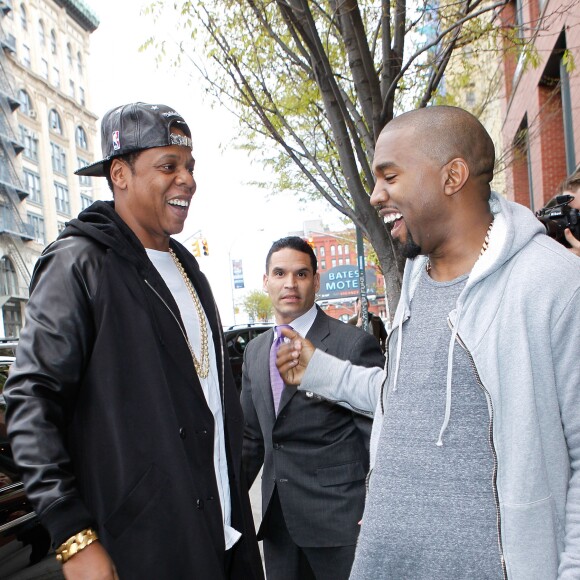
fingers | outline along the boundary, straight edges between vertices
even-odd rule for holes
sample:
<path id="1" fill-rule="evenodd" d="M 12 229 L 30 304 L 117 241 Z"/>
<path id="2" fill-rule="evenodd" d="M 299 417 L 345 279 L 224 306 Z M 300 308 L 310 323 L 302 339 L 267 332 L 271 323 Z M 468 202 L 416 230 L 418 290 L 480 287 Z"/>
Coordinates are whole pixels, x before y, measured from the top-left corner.
<path id="1" fill-rule="evenodd" d="M 569 228 L 566 228 L 564 232 L 566 239 L 571 246 L 570 251 L 572 251 L 575 255 L 580 256 L 580 241 L 574 237 Z"/>
<path id="2" fill-rule="evenodd" d="M 290 339 L 295 339 L 300 337 L 299 333 L 292 329 L 284 327 L 279 327 L 279 332 L 284 336 Z"/>

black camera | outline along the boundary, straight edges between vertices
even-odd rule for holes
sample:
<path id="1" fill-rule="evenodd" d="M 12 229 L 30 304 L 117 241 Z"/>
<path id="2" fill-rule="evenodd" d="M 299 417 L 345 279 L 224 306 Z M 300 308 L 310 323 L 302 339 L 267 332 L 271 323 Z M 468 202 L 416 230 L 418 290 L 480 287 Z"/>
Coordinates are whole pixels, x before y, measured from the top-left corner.
<path id="1" fill-rule="evenodd" d="M 574 198 L 574 196 L 565 194 L 556 196 L 554 205 L 540 209 L 535 215 L 544 225 L 548 235 L 567 247 L 571 247 L 564 236 L 564 229 L 569 228 L 574 237 L 580 240 L 580 210 L 571 208 L 569 204 Z"/>

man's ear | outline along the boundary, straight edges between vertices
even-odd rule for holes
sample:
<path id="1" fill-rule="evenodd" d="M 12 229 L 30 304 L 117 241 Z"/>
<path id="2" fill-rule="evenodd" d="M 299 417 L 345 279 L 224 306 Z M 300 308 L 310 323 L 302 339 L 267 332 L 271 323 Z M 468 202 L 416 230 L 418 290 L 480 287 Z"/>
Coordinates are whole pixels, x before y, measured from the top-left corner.
<path id="1" fill-rule="evenodd" d="M 267 284 L 268 280 L 268 276 L 269 275 L 265 274 L 263 276 L 263 290 L 266 292 L 268 292 Z"/>
<path id="2" fill-rule="evenodd" d="M 466 161 L 461 158 L 455 158 L 445 165 L 443 169 L 444 171 L 444 193 L 449 196 L 453 195 L 462 189 L 469 178 L 470 172 Z"/>
<path id="3" fill-rule="evenodd" d="M 127 176 L 130 171 L 130 167 L 123 161 L 117 158 L 112 160 L 110 170 L 111 181 L 116 188 L 120 190 L 123 190 L 127 188 Z"/>
<path id="4" fill-rule="evenodd" d="M 318 292 L 320 289 L 320 274 L 318 271 L 314 276 L 314 284 L 315 292 Z"/>

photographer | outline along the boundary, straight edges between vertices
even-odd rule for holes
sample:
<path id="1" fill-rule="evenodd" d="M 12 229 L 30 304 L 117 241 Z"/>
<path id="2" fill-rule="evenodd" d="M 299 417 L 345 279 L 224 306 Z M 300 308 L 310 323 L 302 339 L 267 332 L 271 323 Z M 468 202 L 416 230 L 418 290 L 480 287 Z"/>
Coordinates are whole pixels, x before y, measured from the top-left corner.
<path id="1" fill-rule="evenodd" d="M 545 209 L 549 209 L 557 204 L 557 196 L 564 195 L 569 195 L 574 197 L 566 205 L 571 209 L 580 211 L 580 169 L 577 169 L 574 173 L 563 181 L 559 186 L 557 195 L 548 202 Z M 580 257 L 580 239 L 571 232 L 570 228 L 566 228 L 563 233 L 563 237 L 570 246 L 570 251 Z M 562 242 L 561 239 L 556 238 L 557 240 Z"/>

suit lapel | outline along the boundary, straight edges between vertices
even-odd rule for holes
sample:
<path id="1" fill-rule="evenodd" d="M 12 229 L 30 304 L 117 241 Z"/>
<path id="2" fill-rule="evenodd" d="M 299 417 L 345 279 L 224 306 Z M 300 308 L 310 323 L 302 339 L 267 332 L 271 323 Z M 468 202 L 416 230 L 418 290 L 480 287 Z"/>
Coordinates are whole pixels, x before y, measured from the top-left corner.
<path id="1" fill-rule="evenodd" d="M 317 305 L 317 315 L 306 337 L 313 343 L 315 347 L 325 352 L 326 352 L 328 348 L 325 342 L 326 339 L 329 335 L 327 316 Z M 283 408 L 297 393 L 297 387 L 286 385 L 282 393 L 279 408 L 279 414 Z"/>

